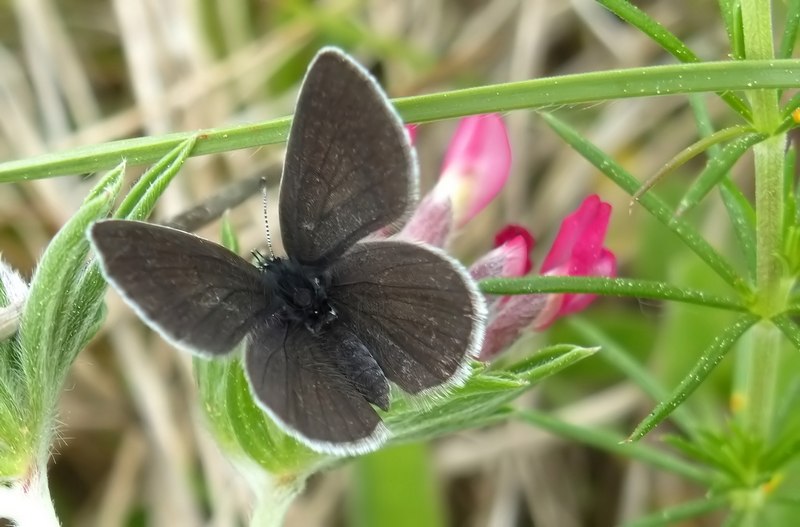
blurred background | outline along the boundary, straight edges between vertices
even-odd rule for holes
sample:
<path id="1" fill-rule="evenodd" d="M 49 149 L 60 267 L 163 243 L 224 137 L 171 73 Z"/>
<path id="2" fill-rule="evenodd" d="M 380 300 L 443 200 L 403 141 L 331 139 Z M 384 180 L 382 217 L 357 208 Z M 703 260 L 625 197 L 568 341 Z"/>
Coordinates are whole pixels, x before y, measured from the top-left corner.
<path id="1" fill-rule="evenodd" d="M 8 160 L 124 138 L 263 121 L 292 113 L 297 86 L 312 55 L 323 45 L 341 45 L 376 74 L 391 96 L 405 96 L 529 78 L 673 62 L 663 51 L 592 1 L 504 0 L 19 0 L 0 3 L 0 159 Z M 60 407 L 61 428 L 51 462 L 51 491 L 64 526 L 245 526 L 251 499 L 248 487 L 215 446 L 197 406 L 190 361 L 145 329 L 113 292 L 108 294 L 109 314 L 103 331 L 76 361 Z M 288 526 L 405 525 L 402 511 L 428 506 L 431 525 L 474 526 L 598 527 L 615 525 L 655 508 L 702 496 L 703 490 L 642 465 L 512 422 L 491 429 L 463 433 L 423 446 L 427 462 L 415 467 L 402 463 L 403 449 L 392 449 L 314 477 L 288 513 Z M 715 279 L 668 234 L 547 129 L 532 110 L 506 114 L 513 154 L 512 177 L 500 197 L 459 235 L 452 252 L 467 263 L 491 247 L 493 234 L 509 221 L 527 226 L 538 240 L 535 266 L 539 265 L 562 219 L 592 192 L 615 205 L 606 245 L 618 255 L 620 275 L 715 285 Z M 622 346 L 672 388 L 728 315 L 696 317 L 697 308 L 601 298 L 581 318 L 559 322 L 546 333 L 525 336 L 510 353 L 523 356 L 552 341 Z M 550 108 L 644 180 L 698 136 L 685 96 Z M 545 408 L 571 422 L 628 433 L 653 404 L 598 356 L 548 381 L 517 403 Z M 0 192 L 0 250 L 4 259 L 28 278 L 47 241 L 76 209 L 93 180 L 91 175 L 80 175 L 1 186 Z M 279 145 L 191 159 L 160 202 L 155 221 L 166 221 L 219 193 L 224 186 L 266 173 L 276 184 L 283 148 Z M 728 59 L 727 39 L 714 1 L 635 2 L 709 60 Z M 421 162 L 423 191 L 433 185 L 455 121 L 421 125 L 416 142 Z M 253 197 L 230 213 L 244 250 L 263 243 L 263 220 L 256 188 Z M 731 235 L 714 197 L 691 216 L 711 242 L 726 252 Z M 730 374 L 722 367 L 691 401 L 714 420 L 720 420 Z M 663 195 L 675 197 L 701 165 L 698 159 L 658 186 Z M 730 116 L 712 95 L 707 97 L 713 117 L 722 125 Z M 200 235 L 219 240 L 217 220 L 200 229 Z M 409 499 L 409 485 L 425 482 L 423 499 Z M 748 164 L 739 163 L 733 177 L 747 186 Z M 143 167 L 130 167 L 127 175 L 133 182 Z"/>

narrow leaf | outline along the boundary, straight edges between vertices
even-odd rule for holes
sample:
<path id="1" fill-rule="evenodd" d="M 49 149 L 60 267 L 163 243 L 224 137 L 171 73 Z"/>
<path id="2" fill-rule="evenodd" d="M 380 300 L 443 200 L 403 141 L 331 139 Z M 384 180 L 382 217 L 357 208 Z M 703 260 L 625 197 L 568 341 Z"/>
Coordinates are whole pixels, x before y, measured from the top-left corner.
<path id="1" fill-rule="evenodd" d="M 800 0 L 787 0 L 787 9 L 784 18 L 784 30 L 779 49 L 777 54 L 777 58 L 790 58 L 793 54 L 797 42 L 798 28 L 800 25 Z"/>
<path id="2" fill-rule="evenodd" d="M 461 430 L 487 425 L 506 418 L 509 412 L 506 405 L 539 381 L 595 353 L 595 349 L 560 344 L 556 350 L 546 350 L 541 360 L 535 360 L 536 354 L 504 370 L 497 371 L 487 370 L 476 364 L 474 372 L 464 386 L 455 389 L 444 397 L 433 397 L 420 402 L 400 399 L 392 402 L 392 410 L 385 416 L 385 420 L 392 433 L 392 444 L 425 440 Z"/>
<path id="3" fill-rule="evenodd" d="M 635 384 L 646 394 L 656 402 L 667 398 L 669 394 L 668 390 L 655 378 L 616 341 L 609 337 L 608 333 L 599 329 L 584 318 L 572 316 L 565 321 L 589 341 L 595 343 L 602 348 L 602 352 L 597 356 L 618 369 L 626 378 Z M 699 427 L 695 417 L 691 415 L 688 408 L 682 406 L 677 408 L 673 414 L 673 419 L 685 434 L 693 436 Z"/>
<path id="4" fill-rule="evenodd" d="M 800 351 L 800 326 L 787 314 L 782 314 L 772 318 L 772 321 L 779 330 L 786 336 L 789 341 L 795 348 L 795 349 Z M 800 311 L 800 306 L 796 306 L 795 312 Z"/>
<path id="5" fill-rule="evenodd" d="M 172 180 L 176 176 L 191 153 L 196 143 L 197 136 L 191 136 L 182 142 L 162 158 L 144 173 L 128 193 L 116 211 L 114 217 L 132 220 L 142 220 L 147 218 L 154 207 L 157 200 Z"/>
<path id="6" fill-rule="evenodd" d="M 664 177 L 684 165 L 692 159 L 706 151 L 718 150 L 714 147 L 721 143 L 740 137 L 749 131 L 753 128 L 741 126 L 734 126 L 702 136 L 699 140 L 685 148 L 664 165 L 663 167 L 645 181 L 632 197 L 633 201 L 638 201 L 641 196 L 648 191 L 659 181 Z M 714 155 L 709 156 L 713 159 Z M 677 214 L 680 215 L 680 209 Z"/>
<path id="7" fill-rule="evenodd" d="M 72 301 L 76 280 L 84 265 L 90 246 L 84 233 L 92 222 L 106 215 L 110 210 L 121 184 L 121 170 L 113 181 L 104 178 L 101 182 L 105 190 L 83 205 L 52 239 L 38 265 L 31 282 L 30 294 L 21 318 L 19 337 L 19 347 L 21 370 L 31 406 L 32 419 L 31 428 L 41 426 L 54 410 L 55 401 L 71 357 L 78 352 L 68 346 L 72 311 L 76 307 Z"/>
<path id="8" fill-rule="evenodd" d="M 142 220 L 148 217 L 154 208 L 157 200 L 178 172 L 191 152 L 196 140 L 196 136 L 191 136 L 180 144 L 141 176 L 131 189 L 115 212 L 114 217 L 135 220 Z M 82 307 L 71 313 L 71 334 L 66 337 L 75 353 L 82 348 L 91 336 L 95 334 L 104 316 L 103 295 L 106 289 L 106 284 L 97 262 L 93 261 L 79 277 L 74 304 Z"/>
<path id="9" fill-rule="evenodd" d="M 651 515 L 624 524 L 624 527 L 659 527 L 669 525 L 674 525 L 679 522 L 702 516 L 730 505 L 729 500 L 725 495 L 718 495 L 691 501 L 675 506 L 663 509 Z"/>
<path id="10" fill-rule="evenodd" d="M 659 23 L 627 0 L 598 0 L 598 2 L 632 26 L 637 28 L 683 63 L 694 63 L 701 62 L 701 58 L 696 55 L 685 43 Z M 746 103 L 734 93 L 727 91 L 717 93 L 731 108 L 746 119 L 750 120 L 751 112 Z"/>
<path id="11" fill-rule="evenodd" d="M 673 411 L 689 397 L 697 387 L 701 385 L 706 378 L 721 361 L 734 344 L 759 318 L 751 315 L 744 315 L 735 322 L 706 349 L 695 366 L 678 386 L 669 399 L 659 404 L 648 417 L 643 420 L 630 435 L 627 441 L 638 441 L 670 415 Z"/>
<path id="12" fill-rule="evenodd" d="M 755 211 L 752 205 L 742 191 L 726 176 L 722 181 L 720 187 L 720 194 L 729 216 L 737 239 L 738 245 L 744 257 L 750 282 L 754 282 L 756 266 L 756 250 Z"/>
<path id="13" fill-rule="evenodd" d="M 527 276 L 519 278 L 492 278 L 481 280 L 480 285 L 482 292 L 495 295 L 531 294 L 554 293 L 589 293 L 602 295 L 677 301 L 685 303 L 736 311 L 746 311 L 747 307 L 739 299 L 718 296 L 704 291 L 675 286 L 662 282 L 637 279 L 597 277 L 562 276 Z"/>
<path id="14" fill-rule="evenodd" d="M 676 215 L 683 215 L 695 206 L 719 183 L 726 177 L 733 166 L 750 148 L 766 138 L 763 134 L 749 133 L 727 144 L 718 155 L 713 156 L 682 199 L 676 211 Z"/>
<path id="15" fill-rule="evenodd" d="M 405 122 L 424 122 L 492 112 L 505 112 L 516 109 L 541 108 L 635 97 L 660 96 L 688 93 L 795 88 L 800 71 L 800 60 L 751 60 L 708 62 L 647 67 L 577 74 L 485 86 L 392 100 Z M 153 163 L 196 134 L 198 143 L 191 154 L 200 155 L 285 142 L 291 118 L 285 117 L 267 122 L 158 136 L 122 140 L 0 164 L 0 182 L 36 179 L 103 170 L 126 159 L 130 165 Z"/>
<path id="16" fill-rule="evenodd" d="M 755 211 L 747 198 L 737 186 L 727 176 L 721 180 L 720 194 L 734 229 L 738 243 L 747 264 L 748 278 L 752 284 L 755 279 Z M 701 136 L 708 136 L 714 134 L 714 129 L 711 116 L 703 97 L 697 94 L 691 94 L 688 98 L 697 123 L 698 130 Z M 719 145 L 711 145 L 708 150 L 709 156 L 714 157 L 719 156 L 720 150 Z"/>
<path id="17" fill-rule="evenodd" d="M 645 443 L 626 443 L 616 434 L 597 428 L 590 428 L 584 427 L 564 421 L 552 415 L 532 409 L 516 410 L 513 416 L 525 422 L 548 431 L 561 437 L 577 441 L 628 458 L 640 461 L 705 485 L 713 485 L 714 477 L 711 473 L 683 460 L 671 454 L 657 449 Z"/>
<path id="18" fill-rule="evenodd" d="M 652 193 L 642 196 L 639 203 L 659 221 L 674 233 L 724 280 L 740 292 L 747 293 L 750 289 L 749 285 L 717 251 L 689 224 L 680 218 L 675 218 L 666 204 Z M 543 119 L 560 136 L 577 151 L 621 188 L 632 195 L 640 185 L 637 180 L 604 152 L 588 141 L 575 130 L 551 114 L 542 114 Z"/>

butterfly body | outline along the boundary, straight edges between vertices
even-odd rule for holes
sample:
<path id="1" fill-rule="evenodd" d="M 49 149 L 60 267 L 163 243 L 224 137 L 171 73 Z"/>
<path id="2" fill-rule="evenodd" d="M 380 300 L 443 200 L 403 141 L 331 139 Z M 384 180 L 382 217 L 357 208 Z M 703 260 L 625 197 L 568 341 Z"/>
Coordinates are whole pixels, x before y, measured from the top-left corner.
<path id="1" fill-rule="evenodd" d="M 272 257 L 268 260 L 260 259 L 259 265 L 267 290 L 274 291 L 274 302 L 277 306 L 268 323 L 276 330 L 294 331 L 300 325 L 321 342 L 334 342 L 338 344 L 325 348 L 341 374 L 371 403 L 386 411 L 389 407 L 389 386 L 388 381 L 375 359 L 356 333 L 344 326 L 337 316 L 337 311 L 328 298 L 327 291 L 332 284 L 331 273 L 324 268 L 303 265 L 293 259 Z"/>
<path id="2" fill-rule="evenodd" d="M 337 49 L 325 48 L 314 59 L 303 82 L 289 137 L 279 199 L 280 231 L 286 257 L 259 259 L 256 266 L 221 246 L 188 233 L 136 221 L 107 220 L 94 223 L 88 234 L 105 277 L 144 321 L 176 347 L 207 358 L 225 356 L 243 348 L 243 366 L 255 402 L 288 433 L 315 450 L 342 456 L 375 450 L 390 434 L 375 408 L 389 409 L 390 382 L 411 395 L 441 390 L 464 381 L 469 359 L 480 349 L 485 322 L 485 300 L 462 265 L 439 249 L 408 241 L 370 237 L 375 232 L 404 219 L 415 201 L 418 177 L 416 159 L 401 121 L 375 81 L 356 63 Z"/>
<path id="3" fill-rule="evenodd" d="M 331 282 L 331 275 L 325 268 L 304 265 L 291 258 L 281 258 L 273 257 L 268 260 L 260 259 L 259 266 L 266 290 L 270 292 L 275 309 L 272 324 L 301 324 L 313 334 L 318 334 L 337 319 L 336 310 L 328 302 L 327 290 Z"/>

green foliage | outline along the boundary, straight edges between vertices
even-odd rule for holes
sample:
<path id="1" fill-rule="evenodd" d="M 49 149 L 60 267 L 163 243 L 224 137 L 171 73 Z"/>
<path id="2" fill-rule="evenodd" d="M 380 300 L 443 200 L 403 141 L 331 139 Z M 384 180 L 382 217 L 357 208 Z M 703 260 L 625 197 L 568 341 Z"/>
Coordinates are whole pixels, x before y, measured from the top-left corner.
<path id="1" fill-rule="evenodd" d="M 97 332 L 105 314 L 103 300 L 105 285 L 96 262 L 87 262 L 90 247 L 85 233 L 92 223 L 107 216 L 112 209 L 120 190 L 126 164 L 122 163 L 103 177 L 89 193 L 82 206 L 55 236 L 40 259 L 31 281 L 29 292 L 16 334 L 2 342 L 3 367 L 0 371 L 0 478 L 19 478 L 33 466 L 39 466 L 49 456 L 51 440 L 55 432 L 56 404 L 69 368 L 77 355 Z M 191 150 L 194 139 L 190 138 L 168 155 L 168 162 L 161 163 L 145 174 L 132 189 L 120 216 L 128 218 L 143 218 L 152 210 L 157 197 L 176 174 Z"/>

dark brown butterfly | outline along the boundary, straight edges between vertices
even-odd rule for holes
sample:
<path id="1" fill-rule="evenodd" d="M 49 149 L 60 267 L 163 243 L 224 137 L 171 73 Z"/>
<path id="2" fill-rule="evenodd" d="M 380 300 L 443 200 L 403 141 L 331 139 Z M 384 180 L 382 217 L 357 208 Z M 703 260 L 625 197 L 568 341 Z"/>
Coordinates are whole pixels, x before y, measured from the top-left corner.
<path id="1" fill-rule="evenodd" d="M 280 226 L 286 258 L 261 258 L 255 266 L 221 246 L 181 231 L 140 222 L 113 220 L 97 222 L 88 233 L 107 279 L 148 325 L 177 347 L 208 358 L 230 354 L 245 342 L 244 365 L 255 400 L 287 432 L 318 451 L 342 455 L 374 451 L 389 435 L 375 408 L 389 409 L 389 381 L 413 395 L 462 381 L 469 356 L 479 350 L 484 328 L 484 300 L 462 266 L 438 249 L 408 241 L 364 239 L 376 231 L 403 219 L 416 200 L 417 164 L 402 123 L 377 83 L 355 62 L 337 49 L 325 48 L 313 60 L 302 85 L 289 138 L 280 192 Z"/>

